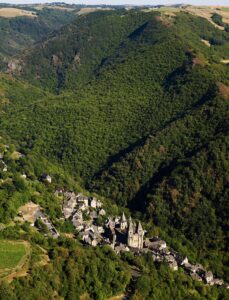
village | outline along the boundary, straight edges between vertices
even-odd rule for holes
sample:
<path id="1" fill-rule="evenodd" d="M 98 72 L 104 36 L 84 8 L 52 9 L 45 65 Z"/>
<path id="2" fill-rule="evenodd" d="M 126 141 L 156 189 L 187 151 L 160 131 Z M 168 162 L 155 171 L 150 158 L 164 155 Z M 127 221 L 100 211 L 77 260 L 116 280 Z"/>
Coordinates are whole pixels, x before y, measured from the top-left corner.
<path id="1" fill-rule="evenodd" d="M 222 286 L 229 289 L 229 285 L 225 284 L 223 280 L 218 278 L 214 278 L 213 273 L 207 270 L 200 264 L 191 264 L 186 256 L 184 257 L 174 250 L 168 247 L 165 241 L 161 239 L 157 236 L 153 237 L 145 237 L 146 233 L 140 221 L 136 222 L 129 216 L 128 220 L 123 212 L 121 216 L 108 216 L 101 201 L 94 197 L 88 197 L 80 193 L 75 193 L 71 191 L 55 190 L 55 196 L 63 198 L 62 212 L 65 220 L 71 221 L 75 228 L 78 237 L 84 245 L 99 246 L 108 245 L 119 255 L 124 252 L 131 252 L 135 255 L 141 255 L 145 253 L 150 254 L 155 262 L 166 262 L 173 271 L 177 271 L 180 267 L 194 280 L 210 285 Z M 43 211 L 39 205 L 30 202 L 29 204 L 21 208 L 19 212 L 19 220 L 29 221 L 33 227 L 38 219 L 46 225 L 49 232 L 53 238 L 58 238 L 60 235 L 55 227 L 52 223 L 45 215 Z M 45 178 L 49 180 L 50 178 Z"/>

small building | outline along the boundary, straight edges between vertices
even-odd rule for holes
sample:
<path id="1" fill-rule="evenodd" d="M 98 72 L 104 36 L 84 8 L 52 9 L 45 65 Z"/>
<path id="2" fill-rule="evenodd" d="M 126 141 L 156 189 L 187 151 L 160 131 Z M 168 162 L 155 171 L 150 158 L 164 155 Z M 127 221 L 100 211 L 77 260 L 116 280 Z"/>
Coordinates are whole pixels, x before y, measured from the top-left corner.
<path id="1" fill-rule="evenodd" d="M 114 219 L 114 221 L 115 225 L 119 225 L 120 223 L 120 217 L 118 216 L 117 215 Z"/>
<path id="2" fill-rule="evenodd" d="M 102 202 L 99 200 L 97 200 L 97 208 L 101 208 L 102 206 Z"/>
<path id="3" fill-rule="evenodd" d="M 81 239 L 86 242 L 86 241 L 89 237 L 89 232 L 85 231 L 81 232 L 80 231 L 80 235 L 79 233 Z"/>
<path id="4" fill-rule="evenodd" d="M 193 265 L 189 263 L 185 263 L 187 264 L 183 264 L 184 269 L 189 273 L 191 274 L 195 274 L 197 272 L 198 268 L 196 265 Z"/>
<path id="5" fill-rule="evenodd" d="M 211 284 L 212 281 L 213 283 L 213 273 L 210 271 L 206 271 L 204 275 L 204 279 L 207 284 Z"/>
<path id="6" fill-rule="evenodd" d="M 103 209 L 102 208 L 99 212 L 100 217 L 101 216 L 105 216 L 106 215 L 106 211 Z"/>
<path id="7" fill-rule="evenodd" d="M 149 248 L 150 249 L 160 251 L 164 249 L 166 249 L 167 245 L 166 242 L 157 238 L 152 238 L 145 241 L 145 247 Z"/>
<path id="8" fill-rule="evenodd" d="M 105 222 L 105 226 L 111 230 L 114 229 L 116 224 L 114 220 L 112 219 L 114 218 L 109 217 Z"/>
<path id="9" fill-rule="evenodd" d="M 171 261 L 169 262 L 169 266 L 173 271 L 177 271 L 178 269 L 178 265 L 176 261 Z"/>
<path id="10" fill-rule="evenodd" d="M 97 199 L 94 197 L 93 197 L 90 202 L 90 206 L 93 208 L 97 208 Z"/>
<path id="11" fill-rule="evenodd" d="M 70 197 L 70 200 L 64 202 L 62 210 L 65 217 L 65 219 L 67 219 L 71 217 L 75 210 L 76 205 L 76 201 L 75 197 Z"/>
<path id="12" fill-rule="evenodd" d="M 78 194 L 77 197 L 77 202 L 79 203 L 83 203 L 85 207 L 88 207 L 89 203 L 89 201 L 88 197 L 81 195 L 83 194 Z"/>
<path id="13" fill-rule="evenodd" d="M 98 216 L 97 212 L 93 210 L 93 211 L 90 212 L 90 216 L 93 220 L 94 219 L 98 218 Z"/>
<path id="14" fill-rule="evenodd" d="M 52 182 L 52 177 L 50 175 L 46 174 L 42 174 L 41 178 L 42 178 L 43 181 L 51 184 Z"/>
<path id="15" fill-rule="evenodd" d="M 222 279 L 215 278 L 217 279 L 213 279 L 213 284 L 215 285 L 222 286 L 224 284 L 224 280 Z"/>
<path id="16" fill-rule="evenodd" d="M 83 220 L 83 215 L 81 210 L 78 210 L 74 213 L 73 218 L 74 219 L 78 219 Z"/>
<path id="17" fill-rule="evenodd" d="M 80 202 L 79 204 L 79 208 L 82 212 L 83 211 L 87 210 L 87 207 L 84 202 Z"/>
<path id="18" fill-rule="evenodd" d="M 182 265 L 186 265 L 190 262 L 188 262 L 188 258 L 186 256 L 184 257 L 178 254 L 175 255 L 176 261 L 177 261 L 179 265 L 184 266 Z"/>
<path id="19" fill-rule="evenodd" d="M 94 240 L 91 240 L 91 246 L 96 247 L 98 245 L 98 241 L 96 239 L 92 239 Z"/>
<path id="20" fill-rule="evenodd" d="M 76 219 L 73 219 L 72 222 L 77 231 L 80 231 L 84 229 L 84 226 L 82 222 Z"/>
<path id="21" fill-rule="evenodd" d="M 102 226 L 98 226 L 98 232 L 101 233 L 99 234 L 104 233 L 104 228 Z"/>
<path id="22" fill-rule="evenodd" d="M 3 172 L 7 172 L 8 169 L 6 163 L 2 160 L 0 160 L 0 170 L 1 168 Z"/>
<path id="23" fill-rule="evenodd" d="M 165 258 L 165 261 L 169 262 L 173 262 L 176 261 L 174 257 L 171 255 L 167 255 L 163 258 Z"/>

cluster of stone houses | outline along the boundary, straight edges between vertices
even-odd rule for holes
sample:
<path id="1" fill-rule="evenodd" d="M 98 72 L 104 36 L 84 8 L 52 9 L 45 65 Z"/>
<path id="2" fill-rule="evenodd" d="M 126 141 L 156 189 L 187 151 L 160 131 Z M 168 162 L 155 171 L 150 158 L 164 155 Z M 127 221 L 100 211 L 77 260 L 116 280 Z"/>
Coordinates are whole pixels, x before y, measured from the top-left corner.
<path id="1" fill-rule="evenodd" d="M 225 286 L 227 287 L 222 279 L 214 278 L 212 272 L 205 270 L 203 266 L 199 264 L 191 264 L 186 257 L 181 256 L 180 254 L 172 249 L 168 249 L 166 242 L 158 237 L 148 238 L 144 240 L 145 231 L 142 227 L 141 222 L 135 223 L 131 218 L 127 219 L 124 213 L 120 216 L 104 218 L 104 225 L 102 226 L 97 224 L 97 220 L 99 216 L 106 216 L 106 212 L 102 207 L 101 201 L 93 197 L 92 198 L 71 192 L 56 191 L 56 195 L 64 195 L 64 201 L 62 209 L 65 219 L 71 220 L 79 234 L 79 236 L 84 243 L 94 246 L 101 245 L 110 245 L 118 255 L 119 254 L 126 251 L 130 251 L 138 255 L 149 253 L 152 255 L 154 261 L 162 262 L 166 262 L 172 270 L 177 271 L 179 267 L 183 268 L 186 273 L 190 275 L 193 280 L 201 281 L 206 284 L 211 285 Z"/>
<path id="2" fill-rule="evenodd" d="M 191 264 L 186 257 L 181 256 L 180 254 L 167 246 L 166 242 L 158 237 L 144 238 L 146 232 L 143 228 L 140 222 L 134 222 L 131 218 L 127 219 L 124 213 L 120 216 L 112 217 L 107 217 L 106 212 L 103 208 L 102 202 L 94 197 L 88 197 L 81 194 L 76 194 L 73 192 L 55 191 L 56 196 L 63 196 L 62 212 L 66 220 L 70 220 L 76 229 L 82 242 L 89 245 L 94 246 L 110 245 L 118 255 L 123 252 L 130 251 L 137 255 L 141 255 L 145 253 L 152 255 L 153 260 L 157 262 L 166 262 L 172 270 L 177 271 L 179 267 L 183 268 L 186 273 L 194 280 L 200 281 L 206 284 L 211 285 L 223 286 L 229 289 L 229 285 L 225 284 L 223 280 L 218 278 L 214 278 L 212 272 L 206 270 L 201 264 Z M 46 216 L 43 212 L 41 207 L 33 202 L 29 202 L 19 209 L 19 215 L 16 219 L 19 221 L 29 221 L 33 227 L 38 219 L 42 221 L 46 226 L 53 238 L 57 238 L 60 236 L 54 225 Z M 99 221 L 99 217 L 104 217 Z"/>
<path id="3" fill-rule="evenodd" d="M 73 192 L 56 191 L 56 195 L 60 196 L 61 194 L 64 198 L 64 202 L 62 207 L 62 211 L 66 220 L 70 220 L 78 232 L 80 237 L 82 241 L 90 245 L 95 246 L 102 243 L 103 239 L 102 235 L 104 232 L 104 228 L 97 223 L 98 218 L 106 215 L 106 211 L 102 207 L 102 202 L 94 197 L 89 197 L 85 196 L 80 193 L 76 194 Z"/>
<path id="4" fill-rule="evenodd" d="M 153 237 L 153 238 L 145 240 L 144 245 L 143 252 L 151 253 L 154 261 L 164 262 L 162 261 L 167 262 L 172 270 L 177 271 L 179 267 L 183 268 L 186 273 L 191 276 L 192 280 L 201 281 L 209 285 L 216 285 L 220 286 L 224 285 L 224 281 L 222 279 L 214 278 L 212 272 L 205 270 L 201 264 L 192 264 L 189 262 L 187 257 L 183 257 L 177 252 L 172 249 L 167 248 L 166 242 L 157 237 Z"/>

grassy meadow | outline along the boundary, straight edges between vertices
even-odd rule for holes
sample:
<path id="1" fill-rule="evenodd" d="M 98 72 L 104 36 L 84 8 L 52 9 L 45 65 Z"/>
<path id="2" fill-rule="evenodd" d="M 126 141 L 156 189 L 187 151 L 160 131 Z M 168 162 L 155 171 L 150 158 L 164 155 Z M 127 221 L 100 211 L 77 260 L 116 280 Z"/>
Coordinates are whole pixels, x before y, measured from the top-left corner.
<path id="1" fill-rule="evenodd" d="M 22 242 L 16 242 L 1 240 L 0 243 L 0 269 L 6 269 L 4 268 L 11 269 L 17 267 L 17 266 L 22 260 L 25 257 L 27 253 L 26 245 Z"/>

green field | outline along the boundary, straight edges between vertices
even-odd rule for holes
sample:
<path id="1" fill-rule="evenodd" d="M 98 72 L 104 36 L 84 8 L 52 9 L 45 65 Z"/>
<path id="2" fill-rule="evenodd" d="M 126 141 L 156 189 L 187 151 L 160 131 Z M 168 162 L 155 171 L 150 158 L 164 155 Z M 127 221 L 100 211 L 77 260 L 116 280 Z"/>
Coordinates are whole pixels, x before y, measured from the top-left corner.
<path id="1" fill-rule="evenodd" d="M 27 253 L 26 245 L 22 242 L 15 242 L 2 240 L 1 242 L 0 240 L 0 269 L 6 269 L 4 268 L 10 269 L 15 268 Z"/>
<path id="2" fill-rule="evenodd" d="M 220 8 L 220 10 L 225 11 L 229 11 L 229 7 L 224 7 Z"/>

